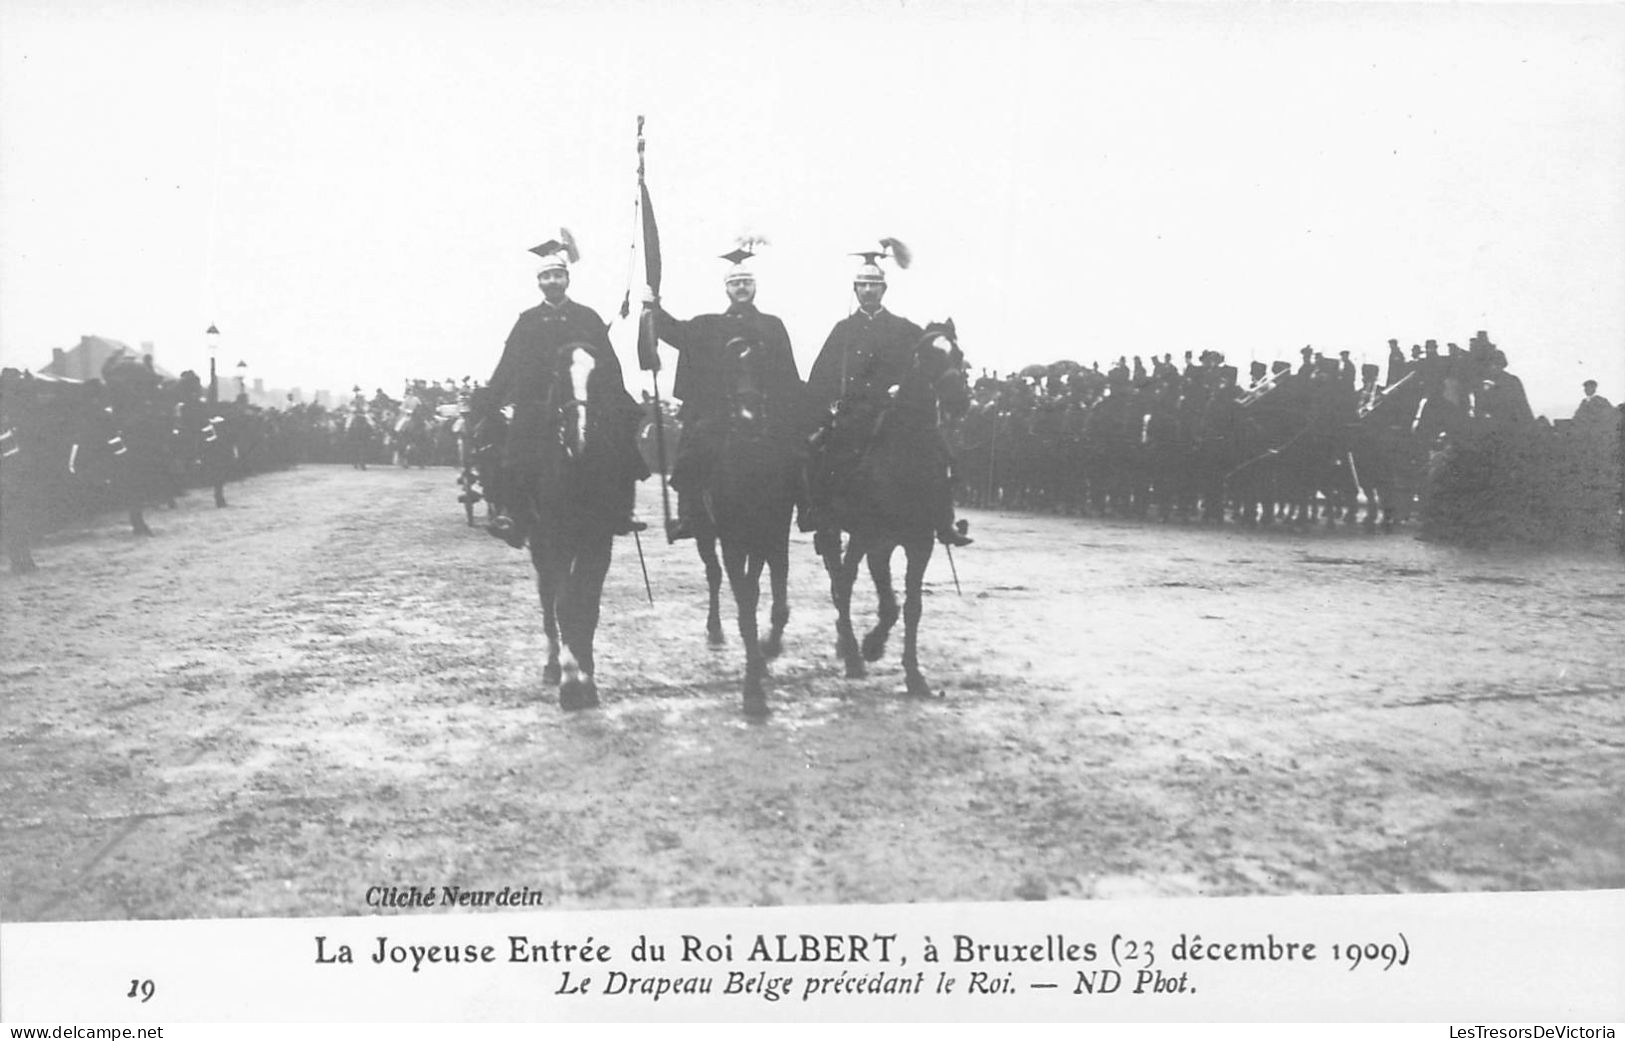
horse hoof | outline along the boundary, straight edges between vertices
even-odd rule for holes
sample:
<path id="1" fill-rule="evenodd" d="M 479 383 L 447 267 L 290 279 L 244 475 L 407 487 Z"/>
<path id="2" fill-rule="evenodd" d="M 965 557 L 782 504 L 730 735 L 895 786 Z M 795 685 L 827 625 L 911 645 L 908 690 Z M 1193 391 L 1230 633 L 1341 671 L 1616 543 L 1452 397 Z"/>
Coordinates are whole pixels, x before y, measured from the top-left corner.
<path id="1" fill-rule="evenodd" d="M 725 637 L 720 627 L 718 628 L 708 628 L 707 635 L 707 642 L 710 647 L 722 647 L 725 643 Z"/>
<path id="2" fill-rule="evenodd" d="M 886 634 L 871 633 L 864 638 L 861 649 L 863 660 L 870 662 L 878 662 L 884 654 L 887 638 Z"/>
<path id="3" fill-rule="evenodd" d="M 933 698 L 937 696 L 931 689 L 928 683 L 921 673 L 911 672 L 906 675 L 905 690 L 906 696 L 913 698 Z"/>
<path id="4" fill-rule="evenodd" d="M 559 691 L 559 703 L 562 710 L 573 711 L 595 708 L 600 704 L 595 686 L 591 681 L 575 679 L 561 684 Z"/>
<path id="5" fill-rule="evenodd" d="M 544 667 L 543 676 L 543 682 L 549 685 L 556 685 L 560 683 L 562 676 L 562 671 L 559 663 L 549 663 Z"/>
<path id="6" fill-rule="evenodd" d="M 762 720 L 768 718 L 769 710 L 765 694 L 757 692 L 754 696 L 748 692 L 744 695 L 743 706 L 743 712 L 746 717 L 753 720 Z"/>
<path id="7" fill-rule="evenodd" d="M 782 652 L 783 642 L 781 633 L 771 633 L 761 645 L 762 654 L 769 659 L 778 657 Z"/>
<path id="8" fill-rule="evenodd" d="M 848 658 L 846 662 L 845 673 L 846 678 L 851 679 L 859 679 L 866 677 L 866 667 L 862 659 Z"/>

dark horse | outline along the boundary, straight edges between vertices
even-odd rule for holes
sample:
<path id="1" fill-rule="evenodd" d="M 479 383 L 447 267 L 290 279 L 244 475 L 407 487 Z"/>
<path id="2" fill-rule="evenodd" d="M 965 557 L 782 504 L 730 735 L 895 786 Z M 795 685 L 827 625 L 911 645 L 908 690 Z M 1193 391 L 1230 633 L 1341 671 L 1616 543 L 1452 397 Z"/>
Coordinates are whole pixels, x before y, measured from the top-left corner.
<path id="1" fill-rule="evenodd" d="M 608 441 L 617 418 L 610 413 L 619 406 L 608 381 L 593 380 L 594 358 L 588 344 L 572 343 L 557 350 L 549 360 L 547 387 L 540 404 L 515 414 L 514 424 L 532 447 L 526 507 L 530 510 L 529 547 L 535 570 L 549 652 L 543 681 L 559 684 L 559 705 L 566 710 L 590 708 L 599 704 L 594 677 L 593 641 L 599 618 L 602 589 L 610 562 L 619 506 L 615 494 L 616 463 Z"/>
<path id="2" fill-rule="evenodd" d="M 767 393 L 766 357 L 759 346 L 751 340 L 736 337 L 724 346 L 724 383 L 727 405 L 724 415 L 714 420 L 721 429 L 696 430 L 690 435 L 714 440 L 714 454 L 702 485 L 704 508 L 696 536 L 697 549 L 706 566 L 710 598 L 708 633 L 713 646 L 722 643 L 718 601 L 720 577 L 715 546 L 720 541 L 722 560 L 737 607 L 739 629 L 746 657 L 742 707 L 747 716 L 759 718 L 768 714 L 764 685 L 768 659 L 778 656 L 789 615 L 787 593 L 788 547 L 791 518 L 798 491 L 802 402 L 776 400 Z M 770 570 L 772 595 L 771 628 L 765 640 L 759 638 L 757 616 L 763 566 Z"/>
<path id="3" fill-rule="evenodd" d="M 951 321 L 929 324 L 913 351 L 907 372 L 874 417 L 872 435 L 862 457 L 851 494 L 833 510 L 840 529 L 850 535 L 843 554 L 833 545 L 823 554 L 837 615 L 837 652 L 844 660 L 848 678 L 863 677 L 866 661 L 879 661 L 899 610 L 892 587 L 890 560 L 899 545 L 906 553 L 903 663 L 908 696 L 927 697 L 932 692 L 918 665 L 917 638 L 922 609 L 923 578 L 933 551 L 939 504 L 948 493 L 948 457 L 939 427 L 945 410 L 962 409 L 968 400 L 962 368 L 963 360 Z M 878 619 L 859 646 L 851 622 L 851 598 L 859 566 L 866 559 L 878 597 Z"/>
<path id="4" fill-rule="evenodd" d="M 373 440 L 373 426 L 365 410 L 357 408 L 352 410 L 345 422 L 344 435 L 346 453 L 353 468 L 363 470 L 367 468 L 368 458 L 371 453 Z"/>

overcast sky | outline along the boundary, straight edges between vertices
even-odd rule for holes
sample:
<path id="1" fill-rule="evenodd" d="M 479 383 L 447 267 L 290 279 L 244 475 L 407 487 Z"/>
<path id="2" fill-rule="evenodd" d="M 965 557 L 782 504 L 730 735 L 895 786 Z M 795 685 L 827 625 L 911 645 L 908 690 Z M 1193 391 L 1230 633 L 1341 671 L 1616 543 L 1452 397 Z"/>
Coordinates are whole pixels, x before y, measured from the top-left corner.
<path id="1" fill-rule="evenodd" d="M 242 360 L 271 386 L 399 388 L 404 378 L 487 377 L 517 313 L 537 301 L 530 246 L 568 225 L 583 249 L 571 294 L 611 319 L 627 287 L 635 187 L 635 118 L 647 116 L 649 178 L 666 250 L 665 306 L 680 317 L 723 307 L 721 254 L 745 231 L 767 235 L 758 303 L 787 320 L 804 376 L 832 323 L 850 311 L 851 252 L 893 235 L 912 247 L 916 264 L 892 275 L 889 307 L 919 322 L 952 315 L 972 365 L 1006 371 L 1031 362 L 1220 349 L 1235 363 L 1293 357 L 1302 345 L 1381 362 L 1387 338 L 1463 343 L 1485 328 L 1524 380 L 1538 412 L 1569 416 L 1589 376 L 1617 403 L 1625 393 L 1625 9 L 1617 5 L 1106 5 L 983 3 L 563 3 L 415 0 L 313 4 L 8 0 L 0 6 L 0 364 L 38 368 L 85 333 L 154 344 L 161 366 L 206 371 L 205 327 L 223 330 L 222 371 Z M 634 390 L 640 388 L 625 327 L 615 330 Z"/>

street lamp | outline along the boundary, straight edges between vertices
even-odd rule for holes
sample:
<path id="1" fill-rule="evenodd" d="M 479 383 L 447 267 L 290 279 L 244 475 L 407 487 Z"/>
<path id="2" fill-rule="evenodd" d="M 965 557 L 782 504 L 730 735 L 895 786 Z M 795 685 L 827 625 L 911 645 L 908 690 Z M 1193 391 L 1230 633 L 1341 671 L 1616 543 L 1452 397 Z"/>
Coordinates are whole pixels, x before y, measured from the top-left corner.
<path id="1" fill-rule="evenodd" d="M 220 334 L 216 326 L 211 323 L 205 334 L 209 360 L 209 373 L 208 400 L 211 405 L 217 403 L 218 398 L 216 368 L 216 357 L 218 350 Z"/>
<path id="2" fill-rule="evenodd" d="M 235 367 L 237 371 L 237 378 L 239 385 L 239 398 L 246 398 L 246 374 L 248 367 L 246 361 L 240 360 Z"/>

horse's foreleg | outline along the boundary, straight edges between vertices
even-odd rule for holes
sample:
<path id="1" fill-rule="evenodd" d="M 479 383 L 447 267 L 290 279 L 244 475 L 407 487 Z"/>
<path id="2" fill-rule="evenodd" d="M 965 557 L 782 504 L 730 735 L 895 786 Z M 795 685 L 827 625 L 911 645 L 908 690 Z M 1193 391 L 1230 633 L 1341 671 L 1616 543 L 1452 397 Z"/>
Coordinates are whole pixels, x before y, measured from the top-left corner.
<path id="1" fill-rule="evenodd" d="M 543 672 L 543 682 L 551 686 L 559 685 L 563 678 L 561 633 L 564 629 L 565 595 L 567 564 L 554 540 L 538 531 L 530 541 L 529 546 L 543 618 L 543 628 L 547 643 L 547 657 Z M 575 664 L 572 658 L 572 676 L 575 671 Z"/>
<path id="2" fill-rule="evenodd" d="M 31 516 L 25 513 L 20 520 L 9 520 L 4 529 L 0 531 L 0 544 L 3 544 L 13 573 L 22 574 L 35 572 L 38 567 L 31 554 L 31 547 L 35 534 Z"/>
<path id="3" fill-rule="evenodd" d="M 789 533 L 787 525 L 781 539 L 777 539 L 765 559 L 769 570 L 772 596 L 771 628 L 763 647 L 764 654 L 769 658 L 777 657 L 782 651 L 783 635 L 790 613 L 787 588 L 788 576 L 788 543 Z"/>
<path id="4" fill-rule="evenodd" d="M 923 578 L 934 548 L 932 538 L 928 535 L 906 545 L 905 598 L 903 612 L 905 631 L 902 661 L 905 673 L 907 695 L 915 697 L 928 697 L 932 694 L 929 684 L 919 669 L 917 650 L 918 629 L 923 610 Z"/>
<path id="5" fill-rule="evenodd" d="M 760 647 L 757 624 L 760 576 L 763 563 L 762 558 L 747 554 L 743 548 L 724 540 L 722 547 L 723 560 L 736 604 L 740 637 L 745 649 L 746 663 L 743 690 L 743 709 L 748 716 L 761 717 L 767 714 L 764 681 L 766 674 L 766 660 Z"/>
<path id="6" fill-rule="evenodd" d="M 707 640 L 712 647 L 721 646 L 725 641 L 720 615 L 720 591 L 723 575 L 722 566 L 717 556 L 717 544 L 714 536 L 700 535 L 695 538 L 696 549 L 704 564 L 708 591 Z"/>
<path id="7" fill-rule="evenodd" d="M 853 536 L 848 542 L 845 554 L 839 561 L 839 568 L 831 568 L 832 599 L 837 612 L 837 640 L 836 653 L 843 659 L 847 678 L 862 678 L 867 672 L 853 629 L 851 618 L 851 598 L 859 565 L 865 554 L 860 538 Z"/>
<path id="8" fill-rule="evenodd" d="M 1386 488 L 1380 480 L 1369 480 L 1362 490 L 1366 502 L 1364 514 L 1361 520 L 1363 527 L 1367 530 L 1374 529 L 1380 514 L 1382 505 L 1386 497 Z"/>
<path id="9" fill-rule="evenodd" d="M 870 548 L 867 556 L 869 572 L 875 588 L 878 602 L 876 624 L 864 638 L 861 649 L 863 658 L 870 662 L 878 661 L 882 657 L 889 634 L 899 616 L 898 604 L 892 584 L 890 563 L 894 544 L 880 544 Z"/>
<path id="10" fill-rule="evenodd" d="M 547 658 L 543 673 L 543 682 L 551 686 L 557 686 L 562 681 L 561 646 L 558 613 L 560 585 L 560 578 L 555 562 L 544 555 L 545 548 L 539 539 L 532 542 L 532 547 L 538 593 L 543 616 L 543 628 L 547 643 Z"/>
<path id="11" fill-rule="evenodd" d="M 601 533 L 580 549 L 564 577 L 560 611 L 560 626 L 565 652 L 563 681 L 560 688 L 560 705 L 566 709 L 590 708 L 599 705 L 594 672 L 593 640 L 599 619 L 603 585 L 612 556 L 612 535 Z"/>

